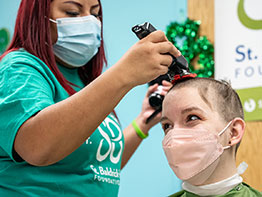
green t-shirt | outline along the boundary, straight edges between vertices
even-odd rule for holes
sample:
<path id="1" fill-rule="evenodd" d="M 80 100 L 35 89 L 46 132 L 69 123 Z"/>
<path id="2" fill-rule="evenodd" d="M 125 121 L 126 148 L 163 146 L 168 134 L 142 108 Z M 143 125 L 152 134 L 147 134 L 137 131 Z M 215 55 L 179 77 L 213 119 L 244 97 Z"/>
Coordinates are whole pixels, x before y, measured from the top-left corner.
<path id="1" fill-rule="evenodd" d="M 241 183 L 231 190 L 225 194 L 223 195 L 217 195 L 212 197 L 262 197 L 262 193 L 260 192 L 259 192 L 248 185 L 244 183 Z M 190 192 L 183 190 L 170 196 L 171 197 L 199 197 L 199 195 L 194 194 Z"/>
<path id="2" fill-rule="evenodd" d="M 10 53 L 5 56 L 0 63 L 0 196 L 92 196 L 117 196 L 119 188 L 121 159 L 124 146 L 124 138 L 118 122 L 115 117 L 111 114 L 107 117 L 89 138 L 76 150 L 64 159 L 50 166 L 40 167 L 33 166 L 24 161 L 18 162 L 14 156 L 13 145 L 16 134 L 20 126 L 28 119 L 39 111 L 51 105 L 68 98 L 68 94 L 59 83 L 53 74 L 46 65 L 39 59 L 25 51 L 21 49 Z M 69 69 L 59 66 L 59 68 L 67 80 L 75 84 L 80 87 L 71 86 L 77 91 L 84 87 L 77 73 L 77 69 Z M 46 141 L 42 141 L 42 146 L 45 146 Z M 87 116 L 93 114 L 90 112 Z"/>

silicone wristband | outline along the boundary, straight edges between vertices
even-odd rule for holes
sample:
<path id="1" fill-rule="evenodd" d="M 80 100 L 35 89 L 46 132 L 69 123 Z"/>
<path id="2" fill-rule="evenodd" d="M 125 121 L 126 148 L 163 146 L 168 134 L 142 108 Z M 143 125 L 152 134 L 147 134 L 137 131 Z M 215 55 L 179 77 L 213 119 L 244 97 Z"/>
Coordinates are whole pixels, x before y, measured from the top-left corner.
<path id="1" fill-rule="evenodd" d="M 132 123 L 132 125 L 135 130 L 137 134 L 141 139 L 145 139 L 147 136 L 148 138 L 148 134 L 146 134 L 143 132 L 142 131 L 137 124 L 135 120 L 133 120 Z"/>

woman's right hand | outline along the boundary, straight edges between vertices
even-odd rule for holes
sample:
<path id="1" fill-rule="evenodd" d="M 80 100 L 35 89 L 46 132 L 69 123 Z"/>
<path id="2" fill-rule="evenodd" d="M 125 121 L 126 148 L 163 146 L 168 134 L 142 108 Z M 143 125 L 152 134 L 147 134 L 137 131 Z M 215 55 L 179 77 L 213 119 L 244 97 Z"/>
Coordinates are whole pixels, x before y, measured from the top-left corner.
<path id="1" fill-rule="evenodd" d="M 170 42 L 168 40 L 163 32 L 158 30 L 158 31 L 153 32 L 146 37 L 139 41 L 131 47 L 117 63 L 116 65 L 120 70 L 121 75 L 123 75 L 126 83 L 132 86 L 140 85 L 148 82 L 154 79 L 159 76 L 168 72 L 168 68 L 172 62 L 172 57 L 168 54 L 171 54 L 176 57 L 181 55 L 180 51 Z"/>
<path id="2" fill-rule="evenodd" d="M 53 164 L 63 159 L 82 145 L 92 134 L 101 123 L 127 93 L 131 89 L 135 86 L 148 82 L 162 74 L 166 73 L 172 61 L 172 57 L 164 54 L 169 53 L 177 57 L 180 53 L 167 39 L 162 31 L 157 31 L 152 33 L 145 38 L 135 44 L 120 60 L 116 65 L 109 69 L 90 83 L 85 88 L 66 99 L 42 109 L 24 122 L 17 133 L 14 145 L 14 149 L 21 158 L 32 165 L 41 166 L 45 166 Z M 28 76 L 30 76 L 30 80 L 37 80 L 32 76 L 44 77 L 32 66 L 28 66 Z M 50 85 L 46 79 L 42 79 L 48 89 L 45 91 L 49 91 Z M 34 91 L 38 90 L 38 86 L 30 86 Z M 45 87 L 41 84 L 40 89 Z M 46 142 L 44 146 L 42 142 Z"/>

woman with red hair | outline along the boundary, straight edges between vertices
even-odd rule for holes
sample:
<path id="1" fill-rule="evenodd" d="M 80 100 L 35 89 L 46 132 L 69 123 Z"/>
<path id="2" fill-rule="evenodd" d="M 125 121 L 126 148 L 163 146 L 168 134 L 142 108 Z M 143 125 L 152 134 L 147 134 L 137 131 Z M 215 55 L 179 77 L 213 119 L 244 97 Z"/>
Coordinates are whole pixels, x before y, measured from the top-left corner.
<path id="1" fill-rule="evenodd" d="M 0 188 L 0 196 L 117 196 L 118 192 L 120 176 L 120 169 L 124 166 L 148 132 L 160 119 L 160 114 L 146 125 L 146 120 L 154 110 L 148 105 L 148 95 L 157 89 L 157 85 L 150 87 L 144 101 L 141 113 L 137 117 L 127 128 L 122 131 L 118 121 L 114 115 L 114 108 L 129 91 L 136 86 L 146 83 L 167 72 L 172 59 L 167 52 L 177 57 L 181 54 L 167 39 L 162 31 L 157 31 L 136 43 L 116 64 L 102 74 L 102 67 L 106 62 L 102 32 L 102 8 L 99 0 L 22 0 L 18 12 L 13 39 L 9 47 L 1 58 L 0 67 Z M 163 82 L 162 95 L 166 93 L 170 86 L 169 82 Z"/>

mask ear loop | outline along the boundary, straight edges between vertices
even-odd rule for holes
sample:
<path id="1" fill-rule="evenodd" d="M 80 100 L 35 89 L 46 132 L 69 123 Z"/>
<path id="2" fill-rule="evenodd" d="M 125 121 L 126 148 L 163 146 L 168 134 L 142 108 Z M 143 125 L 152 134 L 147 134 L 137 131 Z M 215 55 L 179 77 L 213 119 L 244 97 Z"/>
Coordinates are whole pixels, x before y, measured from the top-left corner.
<path id="1" fill-rule="evenodd" d="M 218 133 L 218 136 L 222 135 L 231 124 L 232 123 L 232 119 L 226 126 L 223 130 Z M 224 149 L 224 150 L 229 148 L 232 146 L 229 145 L 222 148 Z"/>
<path id="2" fill-rule="evenodd" d="M 57 24 L 58 22 L 57 21 L 50 18 L 49 19 L 50 21 Z"/>
<path id="3" fill-rule="evenodd" d="M 50 21 L 57 24 L 58 22 L 57 21 L 47 17 L 48 16 L 43 16 L 47 19 L 49 19 L 49 21 Z"/>
<path id="4" fill-rule="evenodd" d="M 50 21 L 57 24 L 58 22 L 56 20 L 49 18 L 46 16 L 44 17 L 50 20 Z"/>
<path id="5" fill-rule="evenodd" d="M 46 16 L 43 17 L 46 19 L 50 19 L 48 20 L 57 24 L 57 21 L 53 20 L 54 19 L 49 18 Z M 44 43 L 48 46 L 50 45 L 46 42 Z"/>

